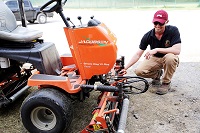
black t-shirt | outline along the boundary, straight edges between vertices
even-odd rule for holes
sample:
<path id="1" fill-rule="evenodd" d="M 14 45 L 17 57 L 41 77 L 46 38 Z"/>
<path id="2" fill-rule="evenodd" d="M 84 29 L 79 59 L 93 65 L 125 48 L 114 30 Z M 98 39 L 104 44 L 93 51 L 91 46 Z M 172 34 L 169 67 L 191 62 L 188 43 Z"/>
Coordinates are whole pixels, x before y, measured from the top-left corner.
<path id="1" fill-rule="evenodd" d="M 146 50 L 147 46 L 150 45 L 150 49 L 159 48 L 163 48 L 172 47 L 174 44 L 181 43 L 181 40 L 179 31 L 177 27 L 169 25 L 168 24 L 165 28 L 165 30 L 161 39 L 162 40 L 158 40 L 155 35 L 155 30 L 153 29 L 146 33 L 143 37 L 139 46 L 140 49 L 145 50 Z M 153 56 L 160 57 L 162 57 L 166 54 L 157 53 Z"/>

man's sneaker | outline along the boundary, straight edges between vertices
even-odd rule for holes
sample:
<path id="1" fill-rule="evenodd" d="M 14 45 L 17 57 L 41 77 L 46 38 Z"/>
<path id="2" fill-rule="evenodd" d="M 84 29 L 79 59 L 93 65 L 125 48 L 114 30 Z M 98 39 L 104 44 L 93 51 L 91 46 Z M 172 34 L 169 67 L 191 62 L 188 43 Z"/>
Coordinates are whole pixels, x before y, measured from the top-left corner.
<path id="1" fill-rule="evenodd" d="M 162 85 L 157 89 L 156 94 L 163 95 L 167 93 L 168 93 L 171 88 L 171 83 L 162 83 Z"/>
<path id="2" fill-rule="evenodd" d="M 152 93 L 156 93 L 158 88 L 160 87 L 161 83 L 161 79 L 160 79 L 163 73 L 163 71 L 161 68 L 158 72 L 158 76 L 154 79 L 152 80 L 151 84 L 151 88 L 148 90 Z"/>

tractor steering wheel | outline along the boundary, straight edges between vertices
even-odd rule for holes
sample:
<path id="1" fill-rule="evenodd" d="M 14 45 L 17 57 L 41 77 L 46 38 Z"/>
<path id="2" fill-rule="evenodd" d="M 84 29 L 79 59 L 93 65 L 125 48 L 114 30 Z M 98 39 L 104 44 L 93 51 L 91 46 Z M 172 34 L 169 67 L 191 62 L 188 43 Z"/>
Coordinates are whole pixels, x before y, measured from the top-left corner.
<path id="1" fill-rule="evenodd" d="M 40 9 L 41 11 L 46 12 L 53 12 L 54 11 L 58 13 L 62 8 L 62 0 L 51 0 L 49 1 L 43 5 Z M 45 8 L 53 3 L 54 2 L 55 2 L 57 3 L 48 9 L 45 9 Z M 67 0 L 64 1 L 66 2 Z"/>

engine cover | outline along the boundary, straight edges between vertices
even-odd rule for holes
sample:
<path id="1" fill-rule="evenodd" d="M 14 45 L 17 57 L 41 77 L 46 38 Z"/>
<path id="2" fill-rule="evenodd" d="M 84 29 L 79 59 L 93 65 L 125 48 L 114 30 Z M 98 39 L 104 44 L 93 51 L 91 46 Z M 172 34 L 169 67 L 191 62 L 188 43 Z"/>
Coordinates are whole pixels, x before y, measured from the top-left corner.
<path id="1" fill-rule="evenodd" d="M 56 49 L 55 44 L 50 42 L 46 42 L 42 43 L 37 42 L 32 46 L 34 47 L 28 47 L 22 48 L 24 47 L 14 48 L 1 47 L 0 50 L 0 57 L 4 57 L 7 58 L 21 62 L 25 63 L 29 63 L 33 64 L 33 66 L 39 70 L 41 74 L 57 75 L 61 74 L 59 72 L 61 71 L 62 65 L 58 52 Z"/>

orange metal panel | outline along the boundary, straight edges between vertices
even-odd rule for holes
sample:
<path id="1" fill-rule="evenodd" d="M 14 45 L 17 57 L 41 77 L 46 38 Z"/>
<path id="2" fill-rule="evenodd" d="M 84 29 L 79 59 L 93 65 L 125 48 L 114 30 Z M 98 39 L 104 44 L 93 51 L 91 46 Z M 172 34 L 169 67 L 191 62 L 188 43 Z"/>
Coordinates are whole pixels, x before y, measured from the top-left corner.
<path id="1" fill-rule="evenodd" d="M 89 79 L 94 75 L 99 75 L 108 73 L 113 67 L 115 63 L 117 56 L 117 51 L 116 40 L 117 40 L 115 36 L 104 24 L 99 24 L 101 25 L 91 27 L 81 28 L 64 28 L 65 33 L 68 39 L 69 46 L 72 54 L 75 61 L 75 63 L 80 72 L 82 78 L 85 79 Z"/>
<path id="2" fill-rule="evenodd" d="M 60 58 L 63 66 L 66 66 L 71 65 L 75 63 L 73 57 L 70 55 L 68 55 L 64 54 L 66 55 L 61 55 Z"/>
<path id="3" fill-rule="evenodd" d="M 61 80 L 54 79 L 44 80 L 40 78 L 41 79 L 37 79 L 31 78 L 33 76 L 31 76 L 28 81 L 28 86 L 55 86 L 60 88 L 66 91 L 67 92 L 73 94 L 71 93 L 76 93 L 80 91 L 81 90 L 80 87 L 76 87 L 75 89 L 75 85 L 76 85 L 79 84 L 77 85 L 85 84 L 86 82 L 84 79 L 83 81 L 81 77 L 80 77 L 77 79 L 69 79 L 67 76 L 65 79 Z M 52 78 L 52 75 L 45 75 L 47 76 L 51 76 Z M 36 73 L 35 75 L 37 75 Z M 41 76 L 42 78 L 42 75 Z"/>

